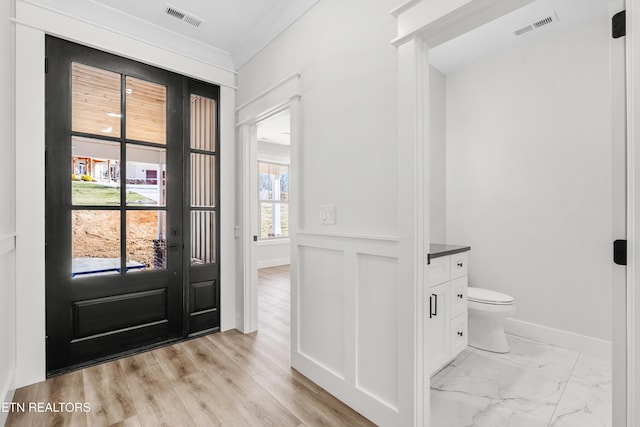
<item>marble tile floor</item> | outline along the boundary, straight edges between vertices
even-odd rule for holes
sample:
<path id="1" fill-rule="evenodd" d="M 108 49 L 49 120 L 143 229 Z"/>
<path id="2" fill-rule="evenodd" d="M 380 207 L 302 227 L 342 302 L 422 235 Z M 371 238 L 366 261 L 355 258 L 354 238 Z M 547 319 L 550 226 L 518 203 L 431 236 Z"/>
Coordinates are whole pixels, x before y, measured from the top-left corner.
<path id="1" fill-rule="evenodd" d="M 496 354 L 468 347 L 454 361 L 431 378 L 431 426 L 439 427 L 612 427 L 611 392 L 611 365 L 609 361 L 546 344 L 508 335 L 510 354 Z"/>

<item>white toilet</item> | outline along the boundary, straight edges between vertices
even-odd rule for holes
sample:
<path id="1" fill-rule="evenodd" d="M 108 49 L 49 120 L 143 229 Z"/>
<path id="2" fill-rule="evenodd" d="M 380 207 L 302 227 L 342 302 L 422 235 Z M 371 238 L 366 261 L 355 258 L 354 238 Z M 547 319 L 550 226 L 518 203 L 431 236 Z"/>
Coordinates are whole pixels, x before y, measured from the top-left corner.
<path id="1" fill-rule="evenodd" d="M 469 346 L 480 349 L 498 353 L 508 353 L 509 349 L 504 330 L 503 323 L 503 319 L 515 313 L 515 307 L 514 298 L 508 295 L 494 291 L 486 289 L 474 287 L 468 287 L 468 326 L 469 330 L 468 339 Z"/>

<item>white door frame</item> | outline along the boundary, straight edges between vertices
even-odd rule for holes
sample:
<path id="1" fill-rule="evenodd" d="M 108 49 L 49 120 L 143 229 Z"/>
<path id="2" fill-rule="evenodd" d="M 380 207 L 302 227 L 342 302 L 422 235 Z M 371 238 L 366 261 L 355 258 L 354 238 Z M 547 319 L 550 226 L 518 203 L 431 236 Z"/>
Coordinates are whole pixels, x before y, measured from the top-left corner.
<path id="1" fill-rule="evenodd" d="M 299 162 L 300 130 L 299 122 L 301 97 L 299 88 L 301 76 L 296 73 L 272 86 L 236 109 L 238 138 L 240 180 L 241 200 L 240 233 L 243 262 L 239 272 L 242 278 L 242 306 L 239 311 L 240 317 L 237 328 L 244 333 L 250 333 L 258 330 L 257 255 L 257 242 L 252 239 L 258 234 L 257 209 L 255 197 L 255 187 L 257 183 L 257 125 L 262 122 L 286 110 L 290 111 L 290 149 L 289 184 L 290 199 L 289 204 L 289 236 L 291 247 L 296 247 L 300 198 Z M 293 304 L 297 286 L 297 265 L 295 251 L 291 251 L 291 325 L 297 317 L 297 304 Z M 291 336 L 292 344 L 291 348 L 294 348 L 295 335 L 292 330 Z"/>
<path id="2" fill-rule="evenodd" d="M 640 96 L 640 30 L 640 8 L 636 2 L 626 0 L 626 23 L 627 95 L 627 200 L 628 205 L 627 230 L 628 251 L 627 262 L 627 373 L 627 427 L 640 425 L 640 409 L 637 404 L 640 397 L 640 327 L 638 323 L 640 310 L 640 291 L 638 291 L 640 276 L 637 271 L 637 266 L 640 266 L 640 172 Z"/>
<path id="3" fill-rule="evenodd" d="M 634 406 L 640 397 L 640 325 L 638 325 L 640 309 L 640 291 L 634 290 L 640 283 L 640 276 L 636 278 L 636 265 L 640 265 L 640 175 L 634 172 L 640 169 L 640 32 L 633 32 L 634 23 L 640 29 L 640 6 L 633 7 L 633 2 L 628 0 L 609 0 L 611 12 L 621 10 L 626 2 L 627 18 L 626 57 L 627 65 L 627 192 L 627 238 L 629 247 L 626 284 L 626 334 L 614 332 L 613 361 L 619 361 L 614 371 L 614 395 L 616 399 L 614 406 L 616 425 L 634 427 L 640 424 L 640 410 Z M 399 72 L 411 78 L 417 89 L 423 87 L 416 99 L 412 93 L 400 93 L 399 105 L 425 105 L 429 98 L 428 69 L 428 51 L 430 45 L 436 45 L 466 32 L 475 26 L 483 16 L 486 22 L 506 14 L 527 4 L 533 0 L 475 0 L 438 2 L 418 0 L 409 0 L 391 13 L 398 19 L 398 37 L 391 42 L 399 49 Z M 429 426 L 429 382 L 426 374 L 422 384 L 416 384 L 416 399 L 425 403 L 416 409 L 416 424 Z M 401 126 L 412 123 L 422 130 L 414 135 L 416 143 L 429 146 L 428 120 L 423 117 L 400 117 Z M 423 175 L 428 177 L 428 159 L 418 159 Z M 624 55 L 612 48 L 612 57 L 622 60 Z M 620 138 L 622 129 L 612 128 L 613 138 Z M 429 233 L 426 225 L 418 237 L 418 241 Z M 614 272 L 616 283 L 621 282 L 620 270 Z M 413 50 L 413 57 L 402 54 L 402 50 Z M 612 126 L 625 127 L 620 121 L 613 120 Z M 614 101 L 623 103 L 619 91 Z M 620 113 L 623 107 L 619 105 L 614 107 L 614 111 Z M 428 199 L 426 199 L 424 212 L 428 212 Z M 422 343 L 417 339 L 416 346 L 420 347 Z M 612 91 L 617 88 L 612 81 Z M 622 327 L 623 320 L 615 327 Z M 416 262 L 422 262 L 418 256 Z"/>

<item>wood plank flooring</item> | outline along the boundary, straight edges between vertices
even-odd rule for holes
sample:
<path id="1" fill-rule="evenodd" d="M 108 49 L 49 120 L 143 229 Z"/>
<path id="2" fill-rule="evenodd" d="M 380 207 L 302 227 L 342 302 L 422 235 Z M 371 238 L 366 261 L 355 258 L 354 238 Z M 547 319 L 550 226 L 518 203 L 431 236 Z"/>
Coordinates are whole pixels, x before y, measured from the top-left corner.
<path id="1" fill-rule="evenodd" d="M 373 424 L 305 377 L 290 367 L 289 267 L 283 266 L 259 270 L 259 332 L 245 335 L 235 330 L 209 335 L 52 378 L 16 391 L 14 402 L 25 403 L 26 411 L 11 412 L 5 426 L 294 426 L 369 426 Z M 28 410 L 30 402 L 87 402 L 90 406 L 90 412 L 73 412 L 41 413 Z"/>

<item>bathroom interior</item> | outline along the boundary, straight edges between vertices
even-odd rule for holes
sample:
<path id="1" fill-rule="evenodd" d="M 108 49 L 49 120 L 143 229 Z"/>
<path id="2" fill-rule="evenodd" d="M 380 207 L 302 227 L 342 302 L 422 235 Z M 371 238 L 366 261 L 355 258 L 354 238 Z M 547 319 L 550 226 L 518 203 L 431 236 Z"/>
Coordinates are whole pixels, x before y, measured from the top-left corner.
<path id="1" fill-rule="evenodd" d="M 624 63 L 615 64 L 617 41 L 611 38 L 609 0 L 540 0 L 429 50 L 429 146 L 430 242 L 466 246 L 464 272 L 468 286 L 468 344 L 486 341 L 489 331 L 474 326 L 473 305 L 483 301 L 474 299 L 476 287 L 500 293 L 488 311 L 504 313 L 498 322 L 504 327 L 507 348 L 480 349 L 470 346 L 454 353 L 452 340 L 450 357 L 430 372 L 431 426 L 613 426 L 612 357 L 613 330 L 624 324 L 624 273 L 612 263 L 611 246 L 624 222 L 624 147 L 615 136 L 612 76 L 624 70 Z M 453 284 L 453 253 L 450 276 Z"/>

